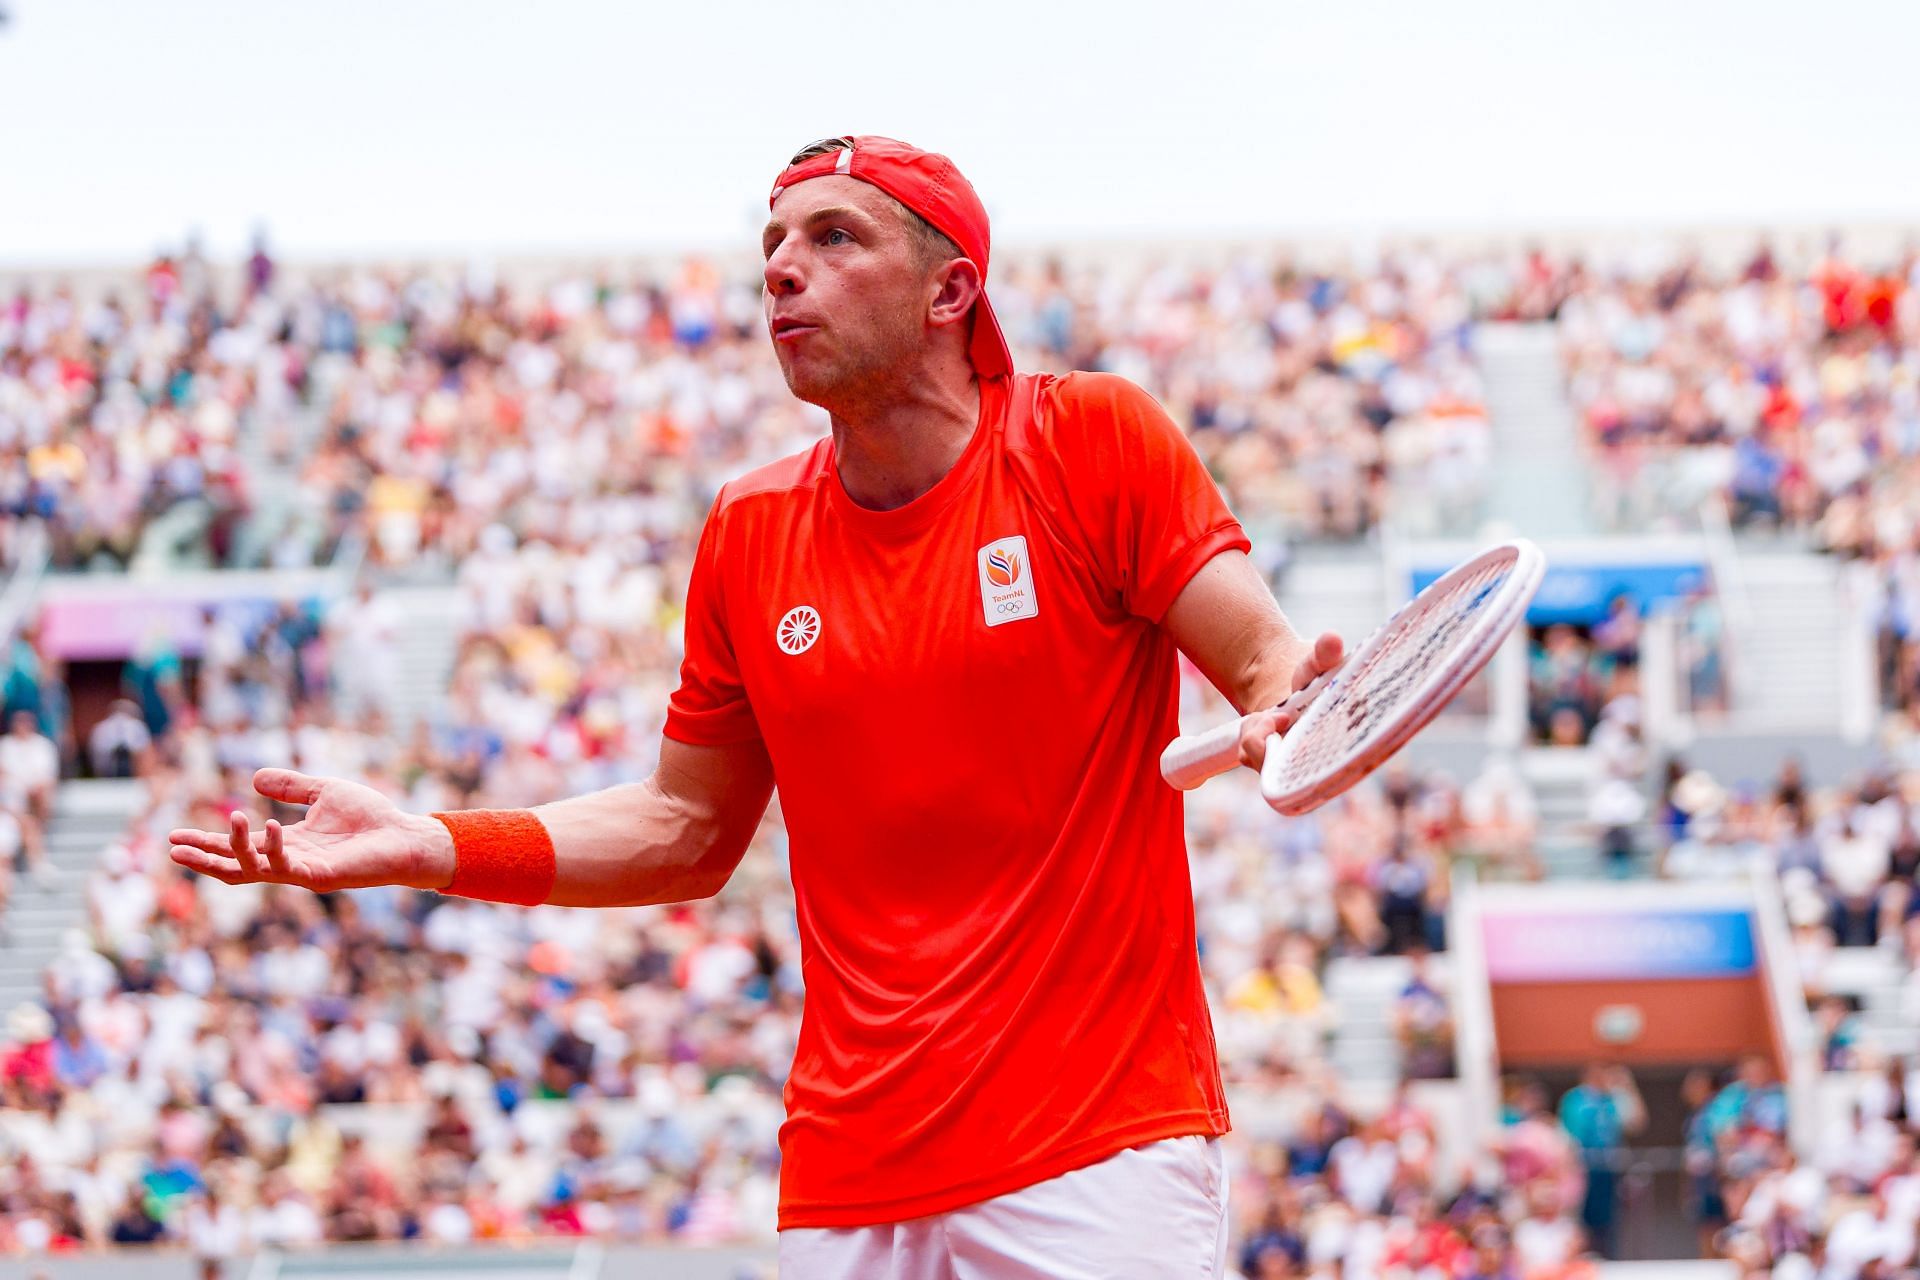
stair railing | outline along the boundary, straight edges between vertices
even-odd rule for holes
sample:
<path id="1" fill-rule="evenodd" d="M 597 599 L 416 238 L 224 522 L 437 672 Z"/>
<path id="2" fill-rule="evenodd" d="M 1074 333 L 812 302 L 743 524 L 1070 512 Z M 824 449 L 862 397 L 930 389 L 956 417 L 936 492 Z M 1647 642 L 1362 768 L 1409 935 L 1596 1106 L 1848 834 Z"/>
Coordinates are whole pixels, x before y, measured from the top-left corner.
<path id="1" fill-rule="evenodd" d="M 1730 712 L 1751 705 L 1751 675 L 1741 649 L 1740 638 L 1750 633 L 1755 621 L 1744 570 L 1734 538 L 1724 495 L 1715 494 L 1701 505 L 1701 523 L 1709 567 L 1722 610 L 1720 636 Z"/>
<path id="2" fill-rule="evenodd" d="M 17 562 L 0 593 L 0 644 L 9 643 L 25 620 L 50 560 L 52 542 L 40 520 L 30 520 L 20 527 Z"/>

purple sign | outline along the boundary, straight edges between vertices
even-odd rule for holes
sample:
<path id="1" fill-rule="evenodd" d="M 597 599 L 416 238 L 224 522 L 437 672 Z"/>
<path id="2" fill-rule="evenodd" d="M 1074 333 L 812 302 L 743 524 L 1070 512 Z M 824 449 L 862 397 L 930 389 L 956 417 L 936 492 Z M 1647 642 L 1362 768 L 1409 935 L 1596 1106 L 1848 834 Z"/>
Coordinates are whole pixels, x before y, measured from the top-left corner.
<path id="1" fill-rule="evenodd" d="M 1739 977 L 1755 972 L 1755 945 L 1750 915 L 1742 909 L 1690 909 L 1619 911 L 1563 911 L 1522 914 L 1485 914 L 1481 925 L 1489 980 L 1493 982 L 1543 982 L 1620 979 Z"/>

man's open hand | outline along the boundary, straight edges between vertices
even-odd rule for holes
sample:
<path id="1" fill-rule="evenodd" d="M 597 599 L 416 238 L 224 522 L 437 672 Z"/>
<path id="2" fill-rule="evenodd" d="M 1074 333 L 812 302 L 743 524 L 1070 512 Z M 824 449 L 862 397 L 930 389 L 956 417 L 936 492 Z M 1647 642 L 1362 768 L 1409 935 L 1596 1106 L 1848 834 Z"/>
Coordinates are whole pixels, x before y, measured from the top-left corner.
<path id="1" fill-rule="evenodd" d="M 436 818 L 405 813 L 375 788 L 340 779 L 319 778 L 285 769 L 262 768 L 253 777 L 256 792 L 271 799 L 309 807 L 304 819 L 289 828 L 269 818 L 262 833 L 250 833 L 247 812 L 235 810 L 226 833 L 182 828 L 170 832 L 170 855 L 177 864 L 230 884 L 266 882 L 294 885 L 318 892 L 390 884 L 439 889 L 451 882 L 454 866 L 451 835 Z"/>

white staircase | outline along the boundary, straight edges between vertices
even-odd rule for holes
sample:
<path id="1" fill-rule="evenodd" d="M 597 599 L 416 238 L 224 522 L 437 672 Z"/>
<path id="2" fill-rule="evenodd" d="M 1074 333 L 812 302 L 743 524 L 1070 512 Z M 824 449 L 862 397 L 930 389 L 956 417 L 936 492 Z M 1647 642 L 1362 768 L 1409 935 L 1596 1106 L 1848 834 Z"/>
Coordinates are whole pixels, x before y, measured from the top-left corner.
<path id="1" fill-rule="evenodd" d="M 1387 617 L 1383 571 L 1378 553 L 1369 549 L 1363 556 L 1343 551 L 1319 554 L 1308 551 L 1286 571 L 1277 598 L 1292 626 L 1309 637 L 1331 630 L 1341 635 L 1351 651 Z"/>
<path id="2" fill-rule="evenodd" d="M 0 1013 L 42 993 L 42 974 L 59 950 L 64 931 L 87 926 L 86 882 L 106 845 L 122 837 L 144 798 L 144 785 L 137 780 L 70 780 L 58 787 L 47 837 L 47 861 L 52 873 L 44 888 L 27 875 L 17 875 L 4 922 L 4 945 L 0 945 Z"/>
<path id="3" fill-rule="evenodd" d="M 323 422 L 324 402 L 317 406 L 296 408 L 290 421 L 290 456 L 284 460 L 275 456 L 269 445 L 267 426 L 259 412 L 250 412 L 243 421 L 234 443 L 246 474 L 253 511 L 239 529 L 233 559 L 239 568 L 265 563 L 274 544 L 290 527 L 299 529 L 310 545 L 317 548 L 323 535 L 325 517 L 320 496 L 304 490 L 299 481 L 301 462 L 310 454 Z"/>
<path id="4" fill-rule="evenodd" d="M 1738 700 L 1736 710 L 1743 728 L 1793 728 L 1833 730 L 1839 725 L 1845 698 L 1846 650 L 1855 641 L 1849 630 L 1850 606 L 1843 590 L 1841 561 L 1807 552 L 1757 553 L 1743 549 L 1739 559 L 1749 617 L 1735 639 L 1734 661 L 1743 665 L 1734 685 Z"/>
<path id="5" fill-rule="evenodd" d="M 1378 1085 L 1400 1080 L 1402 1053 L 1391 1022 L 1394 1004 L 1412 976 L 1412 964 L 1403 956 L 1335 958 L 1327 963 L 1324 994 L 1329 1007 L 1338 1011 L 1339 1019 L 1332 1037 L 1330 1056 L 1336 1076 L 1345 1084 Z M 1435 954 L 1428 958 L 1428 980 L 1453 999 L 1447 954 Z"/>
<path id="6" fill-rule="evenodd" d="M 1540 747 L 1527 750 L 1520 756 L 1520 768 L 1534 795 L 1538 825 L 1536 848 L 1546 879 L 1592 879 L 1602 877 L 1597 835 L 1589 828 L 1588 815 L 1591 790 L 1598 780 L 1598 766 L 1586 748 Z"/>
<path id="7" fill-rule="evenodd" d="M 1531 538 L 1577 537 L 1595 533 L 1575 415 L 1567 396 L 1555 324 L 1508 324 L 1483 324 L 1474 329 L 1474 351 L 1485 383 L 1493 438 L 1489 514 Z"/>
<path id="8" fill-rule="evenodd" d="M 1906 984 L 1909 971 L 1896 952 L 1887 949 L 1837 947 L 1822 964 L 1818 983 L 1832 993 L 1857 997 L 1861 1004 L 1861 1018 L 1867 1043 L 1889 1057 L 1910 1056 L 1920 1051 L 1920 1028 L 1905 1008 Z"/>
<path id="9" fill-rule="evenodd" d="M 399 674 L 396 701 L 390 713 L 395 731 L 406 732 L 421 718 L 431 719 L 446 697 L 457 648 L 461 611 L 460 590 L 453 586 L 411 585 L 385 588 L 381 595 L 395 602 L 405 623 L 399 642 Z"/>

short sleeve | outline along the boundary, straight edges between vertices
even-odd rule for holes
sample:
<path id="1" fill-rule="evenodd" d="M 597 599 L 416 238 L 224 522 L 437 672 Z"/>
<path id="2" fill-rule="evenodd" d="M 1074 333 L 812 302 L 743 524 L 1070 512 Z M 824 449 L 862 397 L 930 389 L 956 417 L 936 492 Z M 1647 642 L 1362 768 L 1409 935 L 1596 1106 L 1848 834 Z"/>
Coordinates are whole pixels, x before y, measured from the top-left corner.
<path id="1" fill-rule="evenodd" d="M 697 548 L 688 588 L 680 685 L 670 699 L 664 732 L 671 739 L 695 746 L 721 746 L 760 740 L 761 734 L 747 695 L 727 625 L 723 557 L 724 493 L 706 522 Z"/>
<path id="2" fill-rule="evenodd" d="M 1227 550 L 1250 550 L 1250 543 L 1188 439 L 1152 396 L 1128 380 L 1109 374 L 1077 373 L 1060 380 L 1053 389 L 1052 431 L 1067 471 L 1066 480 L 1103 570 L 1109 573 L 1127 611 L 1157 624 L 1185 585 L 1213 557 Z"/>

